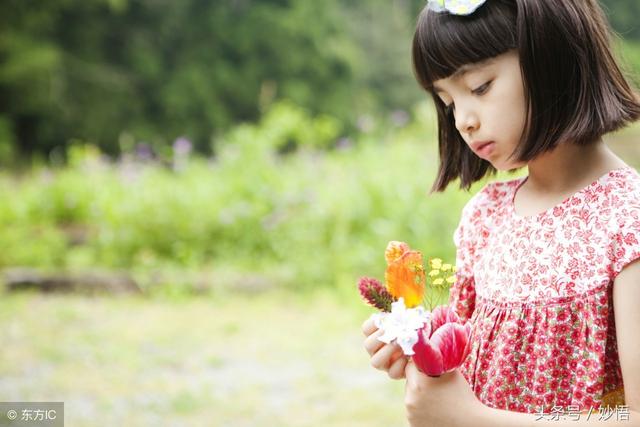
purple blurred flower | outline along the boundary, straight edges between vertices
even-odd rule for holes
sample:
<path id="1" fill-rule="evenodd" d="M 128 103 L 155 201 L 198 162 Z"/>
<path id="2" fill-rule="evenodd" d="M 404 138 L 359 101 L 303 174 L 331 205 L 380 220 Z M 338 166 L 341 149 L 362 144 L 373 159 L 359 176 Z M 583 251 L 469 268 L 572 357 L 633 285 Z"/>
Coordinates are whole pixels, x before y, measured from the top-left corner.
<path id="1" fill-rule="evenodd" d="M 135 150 L 136 156 L 138 160 L 145 161 L 149 161 L 153 160 L 154 156 L 153 150 L 152 149 L 150 145 L 144 142 L 140 142 L 142 143 L 137 144 Z"/>
<path id="2" fill-rule="evenodd" d="M 396 126 L 401 127 L 407 124 L 409 120 L 409 115 L 406 111 L 402 110 L 394 110 L 391 114 L 391 119 L 392 123 Z"/>
<path id="3" fill-rule="evenodd" d="M 191 141 L 184 137 L 179 137 L 174 141 L 173 146 L 173 150 L 175 155 L 180 156 L 186 156 L 190 154 L 192 150 L 193 146 Z"/>
<path id="4" fill-rule="evenodd" d="M 356 125 L 359 131 L 364 133 L 368 133 L 372 131 L 374 127 L 374 121 L 372 117 L 368 115 L 362 115 L 357 119 L 357 123 Z"/>
<path id="5" fill-rule="evenodd" d="M 173 150 L 173 169 L 176 171 L 181 171 L 185 170 L 188 164 L 190 154 L 192 150 L 192 144 L 190 140 L 184 137 L 178 137 L 174 142 L 172 146 Z"/>
<path id="6" fill-rule="evenodd" d="M 354 145 L 351 139 L 347 137 L 341 137 L 336 143 L 336 148 L 340 150 L 345 150 L 350 148 Z"/>

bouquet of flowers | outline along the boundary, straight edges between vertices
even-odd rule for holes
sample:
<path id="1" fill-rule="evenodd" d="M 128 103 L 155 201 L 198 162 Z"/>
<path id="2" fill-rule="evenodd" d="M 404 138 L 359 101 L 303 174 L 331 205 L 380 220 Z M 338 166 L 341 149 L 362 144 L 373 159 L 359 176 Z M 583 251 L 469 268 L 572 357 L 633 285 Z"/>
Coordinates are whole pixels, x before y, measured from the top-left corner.
<path id="1" fill-rule="evenodd" d="M 434 301 L 455 282 L 455 266 L 443 263 L 440 258 L 429 259 L 430 272 L 426 273 L 421 252 L 412 250 L 405 242 L 391 241 L 386 248 L 385 255 L 387 266 L 385 273 L 385 286 L 373 278 L 363 277 L 359 280 L 358 289 L 365 302 L 381 311 L 374 317 L 375 325 L 384 332 L 378 339 L 387 344 L 396 341 L 402 349 L 404 354 L 411 357 L 420 371 L 429 376 L 436 377 L 460 367 L 470 350 L 470 338 L 471 327 L 468 322 L 462 322 L 458 315 L 450 307 L 441 305 L 433 308 Z"/>

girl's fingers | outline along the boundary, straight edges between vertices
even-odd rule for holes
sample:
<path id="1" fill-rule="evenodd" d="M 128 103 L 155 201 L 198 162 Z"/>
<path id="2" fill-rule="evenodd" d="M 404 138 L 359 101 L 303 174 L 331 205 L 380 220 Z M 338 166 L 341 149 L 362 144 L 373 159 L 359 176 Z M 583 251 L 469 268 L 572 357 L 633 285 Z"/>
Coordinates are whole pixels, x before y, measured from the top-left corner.
<path id="1" fill-rule="evenodd" d="M 399 379 L 404 378 L 404 375 L 407 359 L 401 349 L 397 344 L 385 344 L 377 339 L 384 333 L 375 327 L 372 316 L 364 322 L 362 326 L 362 330 L 366 337 L 364 343 L 364 347 L 371 357 L 371 364 L 375 369 L 387 371 L 388 375 L 393 379 Z"/>
<path id="2" fill-rule="evenodd" d="M 374 332 L 378 329 L 375 325 L 373 320 L 374 316 L 373 313 L 362 325 L 362 330 L 364 335 L 367 336 L 371 335 Z"/>
<path id="3" fill-rule="evenodd" d="M 429 386 L 433 379 L 421 373 L 418 369 L 415 363 L 405 363 L 405 370 L 404 374 L 406 379 L 405 390 L 410 389 L 415 392 L 419 392 Z"/>
<path id="4" fill-rule="evenodd" d="M 391 379 L 403 379 L 405 376 L 405 369 L 409 359 L 403 355 L 394 361 L 393 361 L 388 371 L 388 374 Z"/>
<path id="5" fill-rule="evenodd" d="M 406 357 L 404 354 L 404 353 L 401 348 L 396 346 L 396 351 L 391 355 L 390 360 L 390 364 L 392 364 L 397 360 L 401 358 L 405 358 Z"/>
<path id="6" fill-rule="evenodd" d="M 398 350 L 398 346 L 395 344 L 386 344 L 371 356 L 371 365 L 375 368 L 381 370 L 388 371 L 390 364 L 391 356 Z"/>
<path id="7" fill-rule="evenodd" d="M 397 344 L 385 344 L 377 339 L 384 333 L 375 326 L 372 315 L 363 323 L 362 328 L 363 334 L 367 337 L 364 342 L 364 347 L 371 357 L 371 365 L 377 369 L 387 371 L 389 376 L 394 379 L 400 379 L 405 377 L 404 373 L 407 359 L 401 349 Z"/>
<path id="8" fill-rule="evenodd" d="M 371 334 L 365 339 L 364 343 L 364 347 L 371 357 L 382 347 L 386 344 L 378 340 L 378 337 L 382 335 L 383 331 L 378 330 Z"/>

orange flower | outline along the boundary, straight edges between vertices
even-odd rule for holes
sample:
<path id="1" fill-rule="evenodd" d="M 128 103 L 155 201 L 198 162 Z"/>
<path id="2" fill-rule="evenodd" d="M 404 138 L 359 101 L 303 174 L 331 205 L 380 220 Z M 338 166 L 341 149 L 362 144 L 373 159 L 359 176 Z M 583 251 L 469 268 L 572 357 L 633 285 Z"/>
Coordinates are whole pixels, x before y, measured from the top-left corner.
<path id="1" fill-rule="evenodd" d="M 425 273 L 422 261 L 422 254 L 417 251 L 406 250 L 399 258 L 392 261 L 388 266 L 385 272 L 386 287 L 390 294 L 397 299 L 403 296 L 407 308 L 415 307 L 421 303 L 425 288 Z M 385 257 L 389 251 L 388 247 Z"/>
<path id="2" fill-rule="evenodd" d="M 390 241 L 385 251 L 385 258 L 388 265 L 389 265 L 394 261 L 401 257 L 402 255 L 410 250 L 409 245 L 403 242 L 397 241 Z"/>

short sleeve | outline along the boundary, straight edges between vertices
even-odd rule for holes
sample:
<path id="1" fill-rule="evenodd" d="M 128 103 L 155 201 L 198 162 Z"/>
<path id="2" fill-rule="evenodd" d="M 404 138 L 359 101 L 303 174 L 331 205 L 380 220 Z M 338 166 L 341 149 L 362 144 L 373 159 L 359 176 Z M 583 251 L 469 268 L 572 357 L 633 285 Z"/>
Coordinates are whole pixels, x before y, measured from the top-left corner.
<path id="1" fill-rule="evenodd" d="M 612 280 L 630 263 L 640 258 L 640 205 L 636 201 L 631 205 L 619 210 L 616 216 L 615 227 L 611 240 L 611 248 L 610 252 Z"/>
<path id="2" fill-rule="evenodd" d="M 472 232 L 475 228 L 472 223 L 474 204 L 476 196 L 467 203 L 463 209 L 460 221 L 454 232 L 453 239 L 456 249 L 456 281 L 450 289 L 448 305 L 454 309 L 461 319 L 465 320 L 470 319 L 475 309 L 475 302 L 476 296 L 473 269 L 475 250 L 474 238 Z"/>

